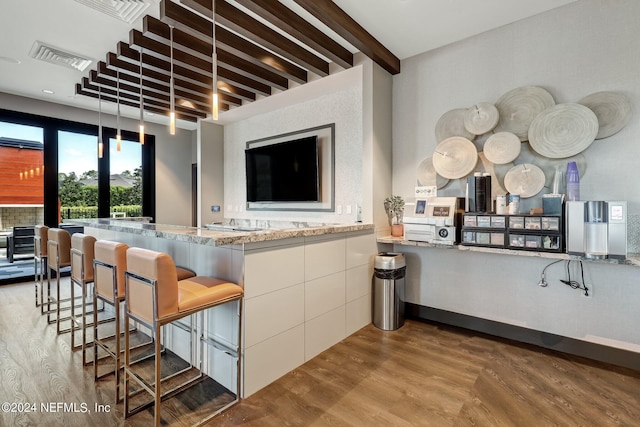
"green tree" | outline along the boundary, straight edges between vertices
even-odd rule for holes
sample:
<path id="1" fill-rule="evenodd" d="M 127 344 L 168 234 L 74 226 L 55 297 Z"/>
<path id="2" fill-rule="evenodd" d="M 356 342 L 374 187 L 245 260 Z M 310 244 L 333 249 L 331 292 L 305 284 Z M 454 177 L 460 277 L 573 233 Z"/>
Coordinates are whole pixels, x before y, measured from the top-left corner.
<path id="1" fill-rule="evenodd" d="M 92 179 L 97 180 L 98 178 L 98 172 L 95 170 L 89 170 L 91 171 L 87 171 L 82 174 L 79 179 L 82 180 Z"/>
<path id="2" fill-rule="evenodd" d="M 142 205 L 142 167 L 137 167 L 134 171 L 133 176 L 134 182 L 132 187 L 128 189 L 127 200 L 127 205 Z"/>
<path id="3" fill-rule="evenodd" d="M 73 172 L 67 174 L 62 173 L 58 174 L 59 186 L 59 196 L 62 206 L 68 207 L 71 206 L 82 206 L 83 198 L 82 186 L 79 182 L 75 173 Z"/>
<path id="4" fill-rule="evenodd" d="M 98 206 L 98 186 L 82 186 L 83 202 L 83 206 Z"/>

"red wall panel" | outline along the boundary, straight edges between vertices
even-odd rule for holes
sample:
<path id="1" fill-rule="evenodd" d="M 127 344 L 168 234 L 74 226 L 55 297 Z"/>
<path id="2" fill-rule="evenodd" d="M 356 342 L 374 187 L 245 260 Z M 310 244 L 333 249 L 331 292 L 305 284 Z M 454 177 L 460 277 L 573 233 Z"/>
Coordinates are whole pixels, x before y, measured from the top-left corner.
<path id="1" fill-rule="evenodd" d="M 44 180 L 43 151 L 39 150 L 14 148 L 0 146 L 0 205 L 5 204 L 38 204 L 42 205 L 44 202 Z M 20 175 L 22 172 L 22 180 Z"/>

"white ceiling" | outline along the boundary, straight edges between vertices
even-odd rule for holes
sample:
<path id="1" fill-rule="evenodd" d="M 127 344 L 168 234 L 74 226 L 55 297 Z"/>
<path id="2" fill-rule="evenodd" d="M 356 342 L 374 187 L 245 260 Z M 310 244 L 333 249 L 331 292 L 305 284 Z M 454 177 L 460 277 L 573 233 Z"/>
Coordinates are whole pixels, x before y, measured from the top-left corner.
<path id="1" fill-rule="evenodd" d="M 93 110 L 97 110 L 97 100 L 75 94 L 75 86 L 95 65 L 82 72 L 35 60 L 27 56 L 36 40 L 97 60 L 105 60 L 106 53 L 115 49 L 118 41 L 127 41 L 130 28 L 141 30 L 141 17 L 132 26 L 71 0 L 0 0 L 0 32 L 0 91 Z M 403 59 L 572 2 L 577 0 L 333 0 L 399 58 Z M 145 13 L 158 17 L 158 0 L 152 0 L 155 4 Z M 137 118 L 138 111 L 123 109 L 123 115 Z M 281 0 L 286 5 L 301 12 L 291 0 Z M 148 117 L 149 121 L 164 122 L 163 117 Z M 106 104 L 103 109 L 108 112 L 116 112 L 114 107 Z M 54 94 L 43 94 L 44 89 L 53 90 Z M 193 128 L 193 124 L 181 123 L 187 128 Z"/>

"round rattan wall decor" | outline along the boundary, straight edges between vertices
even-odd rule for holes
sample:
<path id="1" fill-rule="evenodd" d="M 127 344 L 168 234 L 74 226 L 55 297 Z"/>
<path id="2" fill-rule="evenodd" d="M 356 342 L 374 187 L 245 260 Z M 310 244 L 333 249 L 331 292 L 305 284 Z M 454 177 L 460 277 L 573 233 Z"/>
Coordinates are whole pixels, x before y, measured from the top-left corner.
<path id="1" fill-rule="evenodd" d="M 497 108 L 492 103 L 482 102 L 476 104 L 467 110 L 464 117 L 464 125 L 466 130 L 475 135 L 481 135 L 491 131 L 496 127 L 499 119 L 499 114 Z"/>
<path id="2" fill-rule="evenodd" d="M 512 162 L 517 158 L 520 153 L 522 144 L 519 138 L 514 134 L 510 132 L 499 132 L 490 136 L 484 144 L 483 151 L 488 160 L 495 164 L 504 164 Z"/>
<path id="3" fill-rule="evenodd" d="M 593 111 L 598 119 L 599 129 L 595 139 L 602 139 L 614 135 L 627 125 L 631 117 L 631 102 L 624 94 L 613 92 L 597 92 L 581 99 L 578 103 L 587 107 Z"/>
<path id="4" fill-rule="evenodd" d="M 450 137 L 454 136 L 463 137 L 473 141 L 476 135 L 466 130 L 464 123 L 464 119 L 468 109 L 461 108 L 463 109 L 454 109 L 447 112 L 442 115 L 436 124 L 435 131 L 436 141 L 439 143 Z"/>
<path id="5" fill-rule="evenodd" d="M 446 139 L 439 144 L 436 148 L 433 157 L 433 165 L 437 173 L 443 177 L 450 179 L 456 179 L 464 177 L 473 171 L 478 160 L 478 153 L 474 144 L 468 138 L 454 136 Z"/>
<path id="6" fill-rule="evenodd" d="M 514 89 L 506 93 L 497 101 L 496 106 L 499 112 L 499 121 L 494 132 L 511 132 L 517 135 L 521 141 L 526 141 L 528 137 L 529 128 L 535 117 L 543 111 L 555 105 L 555 101 L 550 93 L 542 88 L 534 86 L 527 86 Z"/>
<path id="7" fill-rule="evenodd" d="M 540 113 L 531 124 L 529 131 L 529 142 L 532 148 L 540 155 L 551 158 L 563 158 L 573 156 L 583 151 L 591 145 L 599 131 L 598 120 L 594 112 L 583 105 L 568 103 L 566 104 L 559 104 Z"/>

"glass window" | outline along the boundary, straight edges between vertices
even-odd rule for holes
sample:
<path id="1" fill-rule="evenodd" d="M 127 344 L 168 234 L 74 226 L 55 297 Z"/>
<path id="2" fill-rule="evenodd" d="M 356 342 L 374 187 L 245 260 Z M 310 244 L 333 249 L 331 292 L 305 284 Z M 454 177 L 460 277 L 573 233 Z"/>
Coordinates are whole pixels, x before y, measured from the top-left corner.
<path id="1" fill-rule="evenodd" d="M 96 218 L 98 214 L 98 163 L 97 136 L 64 131 L 58 131 L 58 192 L 61 220 L 83 218 Z"/>
<path id="2" fill-rule="evenodd" d="M 33 277 L 33 251 L 24 247 L 18 251 L 14 251 L 12 256 L 8 253 L 9 245 L 13 238 L 13 231 L 15 226 L 34 226 L 44 222 L 44 159 L 43 128 L 0 121 L 0 282 L 9 281 L 19 281 L 26 277 Z"/>
<path id="3" fill-rule="evenodd" d="M 112 217 L 137 217 L 142 216 L 142 147 L 138 141 L 121 140 L 121 150 L 117 152 L 117 144 L 115 139 L 109 139 L 110 154 L 109 157 L 110 163 L 109 167 L 110 189 L 110 213 Z"/>

